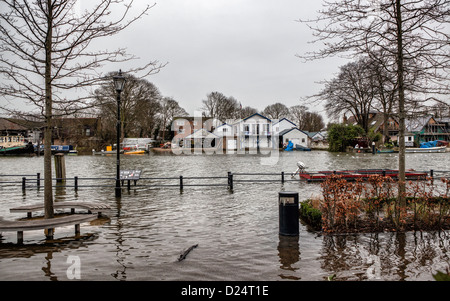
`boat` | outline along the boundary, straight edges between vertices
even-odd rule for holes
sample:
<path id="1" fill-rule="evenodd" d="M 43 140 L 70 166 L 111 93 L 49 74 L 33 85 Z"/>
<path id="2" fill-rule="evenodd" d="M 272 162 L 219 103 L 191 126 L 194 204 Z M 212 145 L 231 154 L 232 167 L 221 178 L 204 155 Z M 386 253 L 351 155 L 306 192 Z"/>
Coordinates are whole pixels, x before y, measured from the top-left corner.
<path id="1" fill-rule="evenodd" d="M 446 146 L 441 146 L 437 147 L 421 148 L 405 148 L 405 152 L 410 153 L 437 153 L 446 152 Z"/>
<path id="2" fill-rule="evenodd" d="M 75 150 L 74 150 L 72 145 L 51 145 L 51 152 L 52 154 L 59 153 L 73 153 L 77 151 Z M 40 154 L 43 154 L 44 152 L 44 144 L 40 144 L 39 146 L 39 150 Z M 37 153 L 38 151 L 38 146 L 36 145 L 34 145 L 34 152 Z"/>
<path id="3" fill-rule="evenodd" d="M 134 155 L 138 154 L 138 155 L 147 153 L 143 150 L 134 150 L 132 151 L 127 151 L 123 153 L 126 155 Z"/>
<path id="4" fill-rule="evenodd" d="M 370 176 L 375 175 L 380 175 L 393 178 L 399 178 L 399 170 L 383 169 L 369 169 L 347 170 L 325 171 L 309 172 L 305 172 L 304 169 L 299 171 L 298 173 L 299 169 L 295 172 L 299 174 L 300 180 L 315 181 L 324 181 L 333 175 L 338 175 L 343 178 L 347 180 L 354 180 L 358 179 L 365 180 L 369 179 Z M 411 169 L 405 171 L 405 177 L 410 180 L 415 179 L 423 178 L 428 176 L 427 172 L 416 171 Z"/>
<path id="5" fill-rule="evenodd" d="M 18 135 L 16 136 L 0 136 L 0 155 L 14 155 L 31 154 L 34 152 L 34 148 L 31 142 L 27 142 L 27 141 L 24 136 Z"/>
<path id="6" fill-rule="evenodd" d="M 32 144 L 30 143 L 26 144 L 13 146 L 8 147 L 0 146 L 0 155 L 14 155 L 33 154 L 34 152 L 34 148 Z"/>
<path id="7" fill-rule="evenodd" d="M 92 154 L 95 155 L 108 155 L 117 154 L 117 151 L 112 149 L 112 147 L 111 145 L 106 147 L 106 150 L 95 151 L 95 149 L 92 150 Z M 121 150 L 120 153 L 123 153 L 123 150 Z"/>
<path id="8" fill-rule="evenodd" d="M 394 150 L 395 149 L 379 149 L 378 148 L 377 153 L 392 153 L 399 152 Z"/>
<path id="9" fill-rule="evenodd" d="M 300 145 L 298 144 L 296 144 L 295 147 L 296 150 L 299 151 L 311 151 L 311 149 Z"/>
<path id="10" fill-rule="evenodd" d="M 78 155 L 78 151 L 76 150 L 70 150 L 68 153 L 68 155 Z"/>
<path id="11" fill-rule="evenodd" d="M 423 142 L 421 143 L 419 148 L 407 148 L 406 147 L 405 152 L 412 153 L 435 153 L 446 152 L 446 150 L 448 143 L 447 141 L 435 140 L 436 141 Z"/>

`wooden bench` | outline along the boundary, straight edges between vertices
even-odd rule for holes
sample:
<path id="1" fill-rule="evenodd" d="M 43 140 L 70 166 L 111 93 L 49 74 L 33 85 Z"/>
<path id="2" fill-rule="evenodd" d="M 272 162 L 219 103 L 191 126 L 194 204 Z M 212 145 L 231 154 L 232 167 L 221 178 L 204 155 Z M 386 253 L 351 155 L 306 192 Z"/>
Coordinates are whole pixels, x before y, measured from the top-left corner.
<path id="1" fill-rule="evenodd" d="M 112 209 L 107 205 L 98 203 L 80 202 L 54 202 L 53 206 L 54 210 L 70 208 L 71 209 L 71 213 L 75 213 L 75 209 L 79 209 L 86 210 L 90 213 L 96 212 L 100 217 L 102 212 Z M 39 211 L 44 211 L 44 203 L 39 203 L 41 204 L 37 204 L 11 208 L 9 212 L 13 213 L 27 212 L 27 217 L 32 218 L 32 212 Z"/>
<path id="2" fill-rule="evenodd" d="M 80 224 L 84 222 L 88 222 L 97 219 L 97 216 L 93 214 L 84 214 L 80 215 L 72 215 L 47 219 L 33 219 L 17 221 L 10 221 L 0 220 L 0 232 L 13 232 L 17 231 L 17 243 L 23 243 L 23 232 L 25 231 L 46 229 L 47 233 L 46 235 L 49 240 L 53 237 L 53 229 L 57 227 L 61 227 L 71 225 L 75 225 L 75 235 L 80 235 Z"/>

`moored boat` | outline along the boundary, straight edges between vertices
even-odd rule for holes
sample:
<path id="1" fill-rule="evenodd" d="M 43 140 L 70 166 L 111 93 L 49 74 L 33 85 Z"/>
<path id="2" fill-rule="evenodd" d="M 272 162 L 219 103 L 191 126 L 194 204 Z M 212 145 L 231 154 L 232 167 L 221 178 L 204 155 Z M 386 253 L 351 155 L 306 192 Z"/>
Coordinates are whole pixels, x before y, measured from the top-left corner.
<path id="1" fill-rule="evenodd" d="M 128 151 L 123 153 L 126 155 L 134 155 L 138 154 L 138 155 L 147 153 L 143 150 L 135 150 L 133 151 Z"/>
<path id="2" fill-rule="evenodd" d="M 406 147 L 405 152 L 410 153 L 437 153 L 446 152 L 446 146 L 439 146 L 437 147 L 419 148 L 407 148 Z"/>
<path id="3" fill-rule="evenodd" d="M 8 147 L 6 147 L 0 146 L 0 155 L 14 155 L 33 154 L 34 152 L 34 148 L 32 144 L 30 143 L 27 144 Z"/>

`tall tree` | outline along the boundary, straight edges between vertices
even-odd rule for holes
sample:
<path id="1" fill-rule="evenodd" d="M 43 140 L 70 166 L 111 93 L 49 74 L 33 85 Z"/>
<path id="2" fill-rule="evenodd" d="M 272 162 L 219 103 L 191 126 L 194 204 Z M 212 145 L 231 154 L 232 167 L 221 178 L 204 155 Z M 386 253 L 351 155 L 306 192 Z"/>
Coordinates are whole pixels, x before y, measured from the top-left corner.
<path id="1" fill-rule="evenodd" d="M 141 79 L 131 75 L 125 75 L 127 82 L 121 96 L 121 106 L 120 110 L 121 114 L 121 141 L 125 137 L 151 137 L 154 129 L 157 123 L 157 117 L 161 108 L 160 101 L 162 97 L 157 87 L 146 79 Z M 102 132 L 105 138 L 110 138 L 111 141 L 115 141 L 116 130 L 117 110 L 116 92 L 113 83 L 109 82 L 104 84 L 99 88 L 94 91 L 94 104 L 99 112 L 96 114 L 102 118 Z"/>
<path id="2" fill-rule="evenodd" d="M 357 124 L 361 126 L 367 134 L 369 127 L 369 115 L 375 95 L 374 75 L 370 70 L 371 66 L 367 58 L 363 58 L 355 62 L 350 62 L 340 68 L 340 72 L 337 77 L 325 83 L 325 88 L 319 93 L 318 97 L 326 101 L 325 108 L 329 117 L 336 119 L 345 113 L 350 112 L 356 120 Z"/>
<path id="3" fill-rule="evenodd" d="M 289 116 L 291 120 L 296 124 L 299 129 L 310 132 L 316 132 L 321 130 L 326 126 L 321 115 L 315 112 L 310 112 L 306 106 L 300 105 L 296 105 L 289 108 Z"/>
<path id="4" fill-rule="evenodd" d="M 244 106 L 246 107 L 241 108 L 239 112 L 239 116 L 236 116 L 237 118 L 242 119 L 250 116 L 256 113 L 258 113 L 258 110 L 255 108 L 248 106 Z"/>
<path id="5" fill-rule="evenodd" d="M 203 107 L 202 106 L 204 116 L 215 119 L 225 122 L 228 119 L 233 119 L 238 117 L 240 106 L 237 100 L 233 96 L 228 97 L 221 93 L 216 91 L 208 94 L 207 99 L 202 101 Z"/>
<path id="6" fill-rule="evenodd" d="M 182 108 L 176 100 L 170 97 L 164 97 L 161 101 L 161 109 L 159 115 L 159 123 L 163 130 L 162 139 L 165 140 L 166 138 L 166 131 L 168 127 L 172 124 L 174 117 L 183 117 L 188 115 L 186 111 Z"/>
<path id="7" fill-rule="evenodd" d="M 271 119 L 280 119 L 284 117 L 287 117 L 289 113 L 289 109 L 284 104 L 277 102 L 277 103 L 269 105 L 265 108 L 262 112 L 263 115 Z"/>
<path id="8" fill-rule="evenodd" d="M 324 9 L 319 12 L 319 17 L 312 20 L 300 20 L 312 29 L 315 38 L 314 43 L 323 42 L 323 46 L 318 50 L 299 56 L 308 60 L 317 59 L 338 55 L 352 57 L 356 54 L 368 54 L 382 49 L 394 64 L 397 86 L 397 102 L 399 126 L 399 195 L 401 206 L 406 206 L 405 190 L 406 186 L 405 179 L 405 97 L 406 91 L 412 91 L 426 95 L 448 95 L 449 91 L 448 74 L 449 70 L 448 66 L 450 61 L 448 24 L 450 20 L 450 0 L 429 0 L 425 1 L 409 0 L 341 0 L 325 2 Z M 411 86 L 404 80 L 415 73 L 418 79 Z"/>
<path id="9" fill-rule="evenodd" d="M 151 6 L 147 6 L 137 15 L 131 16 L 130 9 L 133 1 L 115 1 L 101 0 L 89 4 L 89 8 L 82 11 L 76 9 L 76 0 L 2 0 L 0 15 L 0 95 L 27 101 L 38 108 L 45 121 L 44 172 L 44 192 L 45 218 L 53 218 L 52 174 L 51 165 L 51 138 L 53 125 L 54 111 L 72 114 L 85 107 L 90 95 L 82 91 L 106 79 L 99 71 L 100 67 L 107 63 L 128 61 L 134 57 L 127 54 L 124 49 L 108 50 L 96 50 L 91 47 L 93 41 L 117 34 L 139 19 L 148 12 Z M 156 62 L 150 62 L 139 69 L 149 74 L 159 68 Z M 76 91 L 69 97 L 69 90 Z M 9 107 L 3 107 L 4 110 L 11 111 Z M 13 112 L 17 115 L 21 112 Z"/>

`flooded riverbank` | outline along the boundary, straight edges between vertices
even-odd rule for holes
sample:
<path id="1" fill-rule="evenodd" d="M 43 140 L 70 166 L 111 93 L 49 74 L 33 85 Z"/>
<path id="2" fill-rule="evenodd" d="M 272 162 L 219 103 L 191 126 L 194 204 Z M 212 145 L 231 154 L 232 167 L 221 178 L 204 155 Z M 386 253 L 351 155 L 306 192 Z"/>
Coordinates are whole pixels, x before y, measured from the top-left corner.
<path id="1" fill-rule="evenodd" d="M 185 186 L 181 192 L 177 186 L 124 188 L 121 199 L 115 199 L 114 189 L 107 187 L 88 187 L 55 189 L 55 201 L 95 201 L 107 204 L 112 208 L 107 219 L 81 226 L 82 238 L 75 240 L 70 239 L 73 235 L 72 227 L 56 228 L 54 242 L 45 242 L 43 231 L 24 232 L 24 245 L 15 245 L 16 234 L 5 232 L 0 241 L 0 280 L 70 280 L 68 271 L 76 258 L 80 264 L 79 275 L 82 280 L 155 280 L 159 281 L 230 280 L 253 280 L 260 281 L 283 280 L 304 280 L 321 281 L 332 275 L 338 280 L 432 280 L 432 273 L 449 268 L 450 260 L 449 232 L 420 232 L 341 235 L 319 235 L 301 224 L 299 237 L 287 237 L 278 235 L 278 191 L 298 191 L 301 200 L 320 194 L 320 184 L 296 181 L 248 182 L 235 182 L 233 191 L 228 190 L 224 178 L 222 186 Z M 364 168 L 397 169 L 398 154 L 353 154 L 314 151 L 310 152 L 281 152 L 274 165 L 261 164 L 262 155 L 150 155 L 121 157 L 121 169 L 142 169 L 142 177 L 215 176 L 226 177 L 227 172 L 240 173 L 293 173 L 299 160 L 305 163 L 310 171 Z M 92 177 L 115 178 L 115 156 L 66 156 L 67 177 Z M 30 188 L 23 192 L 20 187 L 0 184 L 1 201 L 0 214 L 4 219 L 17 219 L 22 215 L 9 213 L 10 208 L 43 200 L 43 189 Z M 43 157 L 6 157 L 0 159 L 1 174 L 28 174 L 43 173 Z M 407 168 L 428 171 L 450 171 L 450 153 L 433 154 L 407 154 Z M 178 261 L 181 252 L 198 243 L 183 261 Z"/>

